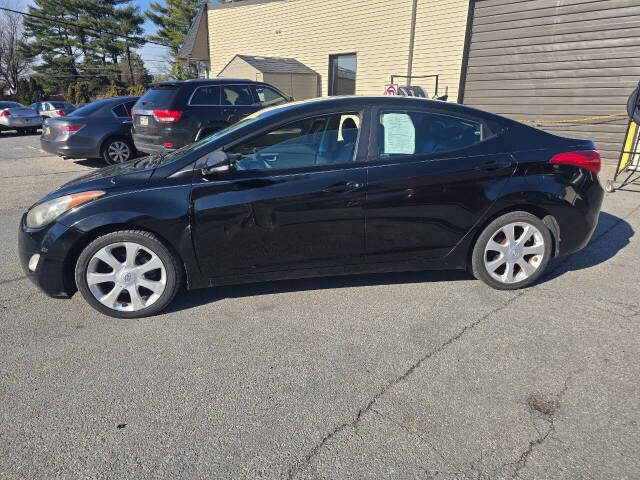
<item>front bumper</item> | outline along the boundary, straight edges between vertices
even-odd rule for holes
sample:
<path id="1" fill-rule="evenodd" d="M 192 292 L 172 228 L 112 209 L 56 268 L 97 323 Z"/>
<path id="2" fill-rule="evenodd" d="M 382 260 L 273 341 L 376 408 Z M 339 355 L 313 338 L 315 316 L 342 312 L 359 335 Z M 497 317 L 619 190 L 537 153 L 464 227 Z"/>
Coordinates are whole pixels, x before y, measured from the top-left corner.
<path id="1" fill-rule="evenodd" d="M 58 298 L 69 298 L 76 290 L 73 278 L 73 266 L 68 264 L 67 259 L 72 246 L 80 236 L 75 230 L 57 222 L 40 229 L 28 229 L 25 222 L 26 214 L 21 219 L 18 238 L 18 248 L 20 261 L 24 272 L 33 283 L 50 296 Z M 33 272 L 29 267 L 29 262 L 36 253 L 40 256 Z"/>

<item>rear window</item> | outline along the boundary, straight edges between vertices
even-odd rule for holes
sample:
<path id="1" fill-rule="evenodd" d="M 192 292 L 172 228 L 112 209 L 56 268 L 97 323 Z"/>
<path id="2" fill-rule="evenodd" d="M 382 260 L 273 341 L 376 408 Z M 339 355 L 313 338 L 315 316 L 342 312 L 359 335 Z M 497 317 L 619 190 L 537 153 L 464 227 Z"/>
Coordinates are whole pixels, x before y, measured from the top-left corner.
<path id="1" fill-rule="evenodd" d="M 23 107 L 23 105 L 17 102 L 5 101 L 4 102 L 0 102 L 0 109 L 10 108 L 14 108 Z"/>
<path id="2" fill-rule="evenodd" d="M 74 108 L 74 105 L 64 102 L 50 102 L 53 106 L 55 109 Z"/>
<path id="3" fill-rule="evenodd" d="M 156 86 L 146 92 L 140 99 L 137 104 L 138 105 L 144 107 L 154 107 L 169 106 L 175 95 L 178 89 L 176 86 Z"/>
<path id="4" fill-rule="evenodd" d="M 103 101 L 98 101 L 90 103 L 79 108 L 74 110 L 69 116 L 86 116 L 90 115 L 94 113 L 105 105 L 109 101 L 105 100 L 101 100 Z"/>

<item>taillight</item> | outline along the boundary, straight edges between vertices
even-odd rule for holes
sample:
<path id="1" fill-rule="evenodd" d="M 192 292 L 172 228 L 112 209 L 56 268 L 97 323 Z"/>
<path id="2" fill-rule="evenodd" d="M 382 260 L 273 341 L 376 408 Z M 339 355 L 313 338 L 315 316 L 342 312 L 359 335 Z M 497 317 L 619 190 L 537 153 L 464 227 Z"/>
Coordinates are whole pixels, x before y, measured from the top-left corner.
<path id="1" fill-rule="evenodd" d="M 65 112 L 62 110 L 55 110 L 56 115 L 61 116 L 65 116 Z"/>
<path id="2" fill-rule="evenodd" d="M 158 122 L 165 123 L 173 123 L 178 122 L 184 112 L 178 110 L 153 110 L 154 116 Z"/>
<path id="3" fill-rule="evenodd" d="M 39 115 L 40 114 L 39 110 L 36 109 L 36 114 Z"/>
<path id="4" fill-rule="evenodd" d="M 165 142 L 164 141 L 163 146 L 167 148 L 171 148 L 173 147 L 173 143 L 171 142 Z"/>
<path id="5" fill-rule="evenodd" d="M 135 109 L 131 108 L 130 113 L 130 114 L 133 119 L 134 115 L 134 110 Z"/>
<path id="6" fill-rule="evenodd" d="M 563 164 L 576 166 L 587 169 L 596 173 L 599 173 L 601 168 L 601 161 L 600 154 L 594 150 L 582 150 L 578 151 L 574 151 L 561 153 L 555 155 L 550 159 L 550 163 L 555 164 Z"/>
<path id="7" fill-rule="evenodd" d="M 2 110 L 4 111 L 0 112 L 0 116 L 4 117 L 9 116 L 11 116 L 10 112 L 7 110 Z"/>
<path id="8" fill-rule="evenodd" d="M 69 135 L 77 133 L 80 130 L 85 127 L 85 124 L 76 124 L 74 125 L 64 125 L 60 128 L 60 132 L 63 134 L 69 134 Z"/>

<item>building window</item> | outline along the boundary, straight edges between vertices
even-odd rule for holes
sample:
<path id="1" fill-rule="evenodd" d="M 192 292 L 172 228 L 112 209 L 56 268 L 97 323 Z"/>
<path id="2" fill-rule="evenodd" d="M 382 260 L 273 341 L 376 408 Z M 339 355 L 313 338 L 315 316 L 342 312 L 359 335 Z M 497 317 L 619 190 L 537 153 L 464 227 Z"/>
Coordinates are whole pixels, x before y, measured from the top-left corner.
<path id="1" fill-rule="evenodd" d="M 349 54 L 338 54 L 329 56 L 329 76 L 328 91 L 329 95 L 351 95 L 355 94 L 357 56 L 354 52 Z"/>

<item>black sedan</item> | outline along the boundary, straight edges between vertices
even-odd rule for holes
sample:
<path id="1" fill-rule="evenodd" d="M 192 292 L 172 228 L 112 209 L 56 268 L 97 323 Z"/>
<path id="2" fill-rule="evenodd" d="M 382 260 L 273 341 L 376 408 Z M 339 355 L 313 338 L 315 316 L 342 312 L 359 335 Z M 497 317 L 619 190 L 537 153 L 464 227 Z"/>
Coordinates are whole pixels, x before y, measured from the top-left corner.
<path id="1" fill-rule="evenodd" d="M 109 164 L 125 163 L 136 157 L 137 153 L 132 141 L 131 132 L 132 121 L 131 110 L 139 97 L 128 96 L 105 99 L 90 103 L 75 110 L 67 116 L 45 119 L 43 125 L 43 132 L 41 138 L 41 146 L 43 150 L 67 158 L 102 158 Z"/>
<path id="2" fill-rule="evenodd" d="M 67 184 L 35 204 L 22 218 L 19 239 L 20 258 L 28 276 L 51 296 L 69 296 L 77 289 L 94 308 L 109 315 L 126 318 L 151 315 L 168 306 L 184 282 L 189 289 L 246 282 L 355 273 L 452 268 L 468 270 L 494 289 L 515 289 L 529 286 L 541 276 L 551 257 L 573 253 L 585 246 L 595 229 L 604 192 L 599 182 L 600 158 L 592 142 L 558 137 L 507 119 L 467 107 L 424 99 L 391 97 L 338 97 L 293 103 L 260 111 L 217 133 L 174 152 L 106 168 Z"/>

